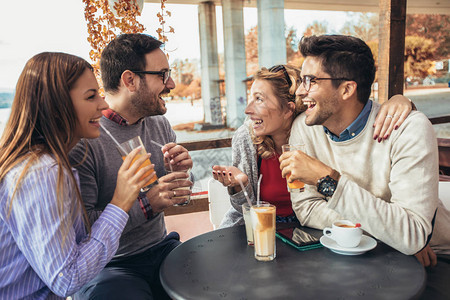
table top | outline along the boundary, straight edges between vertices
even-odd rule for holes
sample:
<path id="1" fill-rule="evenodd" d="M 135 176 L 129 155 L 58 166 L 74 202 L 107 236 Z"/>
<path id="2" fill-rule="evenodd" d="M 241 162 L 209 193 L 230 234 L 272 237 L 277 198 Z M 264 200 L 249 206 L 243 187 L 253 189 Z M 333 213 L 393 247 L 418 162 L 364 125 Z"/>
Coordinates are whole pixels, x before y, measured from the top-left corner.
<path id="1" fill-rule="evenodd" d="M 322 248 L 304 251 L 299 251 L 276 238 L 276 260 L 269 262 L 259 262 L 254 257 L 254 247 L 246 245 L 245 226 L 238 226 L 209 232 L 188 240 L 173 250 L 164 261 L 160 270 L 160 276 L 163 287 L 173 299 L 236 299 L 240 300 L 253 299 L 415 299 L 424 291 L 426 279 L 425 270 L 414 256 L 407 256 L 380 242 L 375 249 L 358 256 L 339 255 L 326 248 Z M 320 231 L 314 230 L 315 236 Z"/>

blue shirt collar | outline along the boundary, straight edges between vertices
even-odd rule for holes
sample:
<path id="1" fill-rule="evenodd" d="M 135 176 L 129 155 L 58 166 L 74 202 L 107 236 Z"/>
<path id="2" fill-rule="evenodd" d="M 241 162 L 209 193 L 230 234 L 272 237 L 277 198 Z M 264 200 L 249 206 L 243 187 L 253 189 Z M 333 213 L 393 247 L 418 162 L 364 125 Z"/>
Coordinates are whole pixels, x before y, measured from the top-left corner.
<path id="1" fill-rule="evenodd" d="M 340 133 L 339 137 L 334 134 L 330 131 L 324 125 L 323 127 L 325 132 L 331 140 L 338 142 L 346 141 L 351 139 L 358 135 L 362 131 L 366 124 L 372 107 L 372 101 L 368 100 L 363 109 L 356 119 L 343 131 Z"/>

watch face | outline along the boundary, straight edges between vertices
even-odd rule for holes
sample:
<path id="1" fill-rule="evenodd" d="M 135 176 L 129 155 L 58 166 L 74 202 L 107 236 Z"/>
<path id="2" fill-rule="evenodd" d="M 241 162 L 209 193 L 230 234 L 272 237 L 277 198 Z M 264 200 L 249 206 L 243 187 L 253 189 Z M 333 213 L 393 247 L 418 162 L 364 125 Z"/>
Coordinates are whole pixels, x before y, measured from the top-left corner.
<path id="1" fill-rule="evenodd" d="M 337 183 L 334 179 L 329 176 L 324 177 L 319 180 L 318 188 L 318 192 L 327 197 L 331 197 L 333 195 L 336 188 Z"/>

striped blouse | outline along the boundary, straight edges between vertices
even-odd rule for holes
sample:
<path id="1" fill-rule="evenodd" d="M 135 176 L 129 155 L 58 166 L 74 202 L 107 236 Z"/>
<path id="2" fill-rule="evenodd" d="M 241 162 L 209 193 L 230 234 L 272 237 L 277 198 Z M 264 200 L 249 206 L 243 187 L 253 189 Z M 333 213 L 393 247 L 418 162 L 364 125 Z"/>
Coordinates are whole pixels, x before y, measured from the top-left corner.
<path id="1" fill-rule="evenodd" d="M 11 209 L 11 197 L 24 165 L 24 162 L 12 169 L 0 183 L 0 299 L 58 299 L 73 294 L 98 274 L 112 257 L 117 250 L 121 234 L 128 220 L 128 214 L 116 206 L 109 204 L 96 222 L 92 224 L 91 237 L 87 235 L 82 219 L 81 209 L 75 215 L 75 223 L 66 227 L 62 224 L 71 224 L 73 205 L 76 195 L 66 174 L 64 181 L 64 204 L 62 216 L 59 212 L 56 193 L 58 167 L 51 155 L 44 155 L 32 165 L 22 180 L 13 200 Z M 72 170 L 78 183 L 79 179 L 76 170 Z M 63 231 L 67 236 L 63 242 Z"/>

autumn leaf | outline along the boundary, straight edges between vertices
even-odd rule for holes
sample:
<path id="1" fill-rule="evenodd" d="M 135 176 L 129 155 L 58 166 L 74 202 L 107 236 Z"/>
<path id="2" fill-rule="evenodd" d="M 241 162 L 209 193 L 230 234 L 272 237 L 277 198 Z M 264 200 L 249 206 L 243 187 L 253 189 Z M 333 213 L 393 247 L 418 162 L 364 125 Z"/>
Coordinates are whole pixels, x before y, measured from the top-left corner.
<path id="1" fill-rule="evenodd" d="M 85 5 L 84 14 L 87 25 L 87 30 L 88 34 L 87 40 L 91 46 L 89 53 L 97 80 L 98 80 L 101 87 L 100 72 L 100 60 L 102 51 L 107 44 L 119 34 L 124 33 L 141 33 L 145 31 L 145 27 L 136 20 L 136 16 L 140 14 L 135 5 L 135 0 L 119 0 L 114 6 L 114 7 L 118 13 L 117 18 L 111 11 L 107 0 L 82 0 Z"/>

